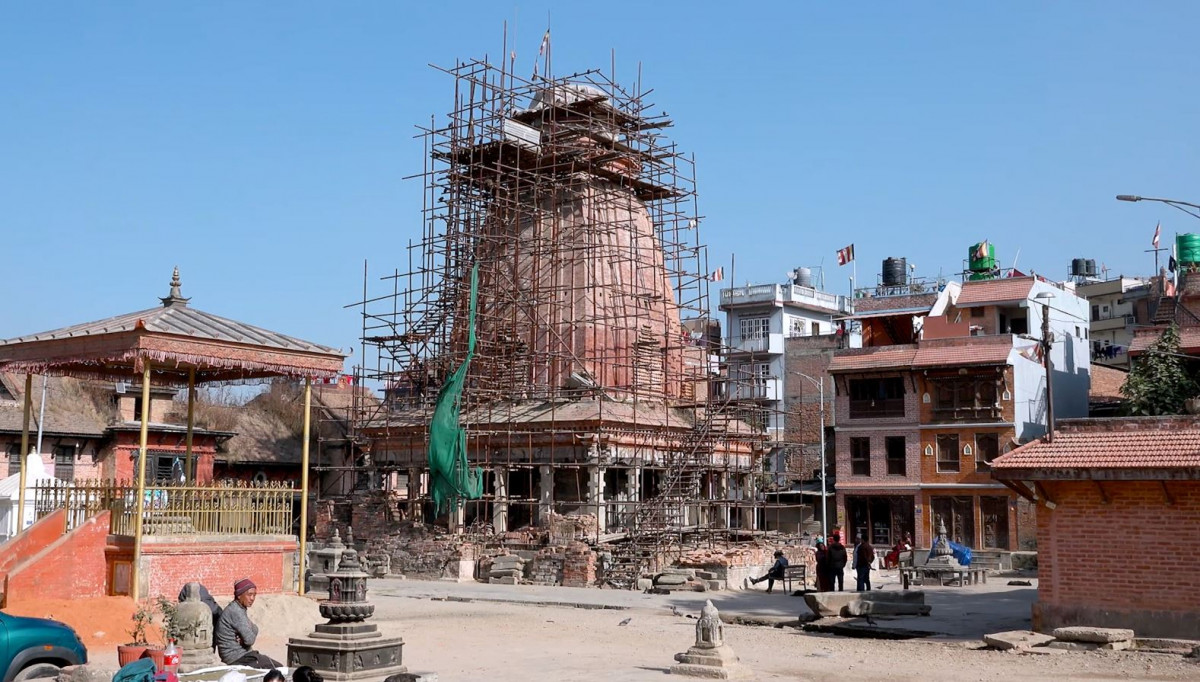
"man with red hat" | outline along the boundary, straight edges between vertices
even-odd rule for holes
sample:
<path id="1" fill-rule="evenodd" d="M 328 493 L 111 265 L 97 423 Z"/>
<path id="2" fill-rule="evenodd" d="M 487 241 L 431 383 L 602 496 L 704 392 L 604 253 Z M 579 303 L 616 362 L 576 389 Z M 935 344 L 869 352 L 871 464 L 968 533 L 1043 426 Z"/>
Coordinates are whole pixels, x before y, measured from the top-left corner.
<path id="1" fill-rule="evenodd" d="M 258 628 L 248 617 L 247 609 L 254 603 L 257 593 L 255 584 L 248 577 L 234 583 L 234 600 L 222 612 L 214 633 L 214 637 L 220 658 L 226 665 L 242 665 L 260 669 L 271 669 L 280 667 L 280 663 L 252 649 L 258 634 Z"/>

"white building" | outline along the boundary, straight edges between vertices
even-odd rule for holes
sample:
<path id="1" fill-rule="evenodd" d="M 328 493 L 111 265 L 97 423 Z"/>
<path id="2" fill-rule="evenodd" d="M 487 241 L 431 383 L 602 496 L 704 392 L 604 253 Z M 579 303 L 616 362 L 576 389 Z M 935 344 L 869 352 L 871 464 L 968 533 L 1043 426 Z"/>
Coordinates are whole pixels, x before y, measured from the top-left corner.
<path id="1" fill-rule="evenodd" d="M 1088 300 L 1090 307 L 1090 340 L 1092 358 L 1094 362 L 1111 366 L 1129 367 L 1128 351 L 1132 343 L 1135 326 L 1151 324 L 1152 315 L 1149 280 L 1120 276 L 1111 280 L 1086 282 L 1075 285 L 1076 294 Z"/>

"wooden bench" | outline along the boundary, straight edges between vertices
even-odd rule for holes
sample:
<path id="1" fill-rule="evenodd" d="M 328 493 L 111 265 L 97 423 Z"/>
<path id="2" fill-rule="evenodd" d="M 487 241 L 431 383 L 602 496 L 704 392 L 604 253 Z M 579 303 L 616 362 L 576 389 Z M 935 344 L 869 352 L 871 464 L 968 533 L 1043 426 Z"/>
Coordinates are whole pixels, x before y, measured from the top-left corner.
<path id="1" fill-rule="evenodd" d="M 793 581 L 799 581 L 801 590 L 807 589 L 807 565 L 801 565 L 790 565 L 785 568 L 783 576 L 781 580 L 787 593 L 790 594 L 794 591 L 792 585 Z"/>

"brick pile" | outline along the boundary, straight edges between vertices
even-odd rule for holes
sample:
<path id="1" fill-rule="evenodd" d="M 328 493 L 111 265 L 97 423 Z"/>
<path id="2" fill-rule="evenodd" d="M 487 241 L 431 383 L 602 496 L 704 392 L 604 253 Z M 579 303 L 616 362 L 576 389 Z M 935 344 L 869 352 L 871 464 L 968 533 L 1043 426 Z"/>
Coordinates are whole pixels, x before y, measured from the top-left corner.
<path id="1" fill-rule="evenodd" d="M 387 533 L 370 537 L 366 544 L 366 553 L 370 555 L 387 555 L 390 559 L 390 570 L 395 573 L 416 577 L 440 578 L 446 565 L 453 561 L 476 558 L 475 547 L 457 536 L 435 527 L 408 522 L 396 526 Z"/>
<path id="2" fill-rule="evenodd" d="M 582 542 L 572 542 L 566 549 L 563 566 L 562 579 L 563 586 L 570 587 L 588 587 L 594 585 L 596 581 L 596 553 L 586 544 Z"/>
<path id="3" fill-rule="evenodd" d="M 533 584 L 538 585 L 552 586 L 562 584 L 565 558 L 563 553 L 550 548 L 546 548 L 538 552 L 533 561 L 530 573 L 530 579 Z"/>

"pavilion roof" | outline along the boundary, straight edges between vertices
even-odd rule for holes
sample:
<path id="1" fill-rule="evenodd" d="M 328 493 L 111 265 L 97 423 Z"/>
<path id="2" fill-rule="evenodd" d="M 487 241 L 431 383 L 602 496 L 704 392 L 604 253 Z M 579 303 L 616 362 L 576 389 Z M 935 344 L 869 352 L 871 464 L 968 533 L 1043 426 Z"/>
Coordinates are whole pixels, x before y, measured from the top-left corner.
<path id="1" fill-rule="evenodd" d="M 186 383 L 189 370 L 196 370 L 196 382 L 231 382 L 279 376 L 320 379 L 333 377 L 342 371 L 345 356 L 341 351 L 192 308 L 181 295 L 178 269 L 174 271 L 170 293 L 161 306 L 95 321 L 0 341 L 0 367 L 7 371 L 104 379 L 124 379 L 141 373 L 147 360 L 152 364 L 155 383 Z"/>

